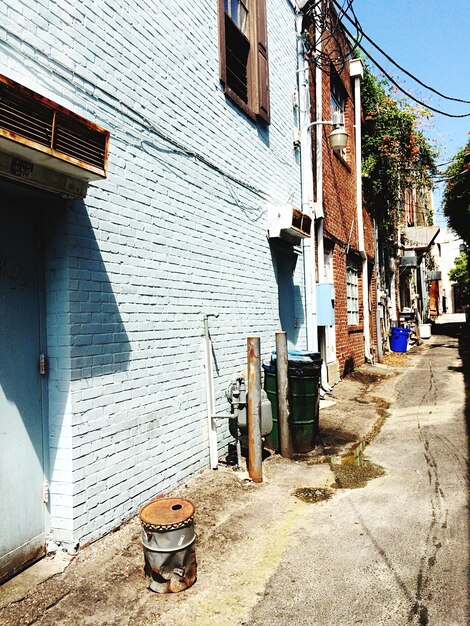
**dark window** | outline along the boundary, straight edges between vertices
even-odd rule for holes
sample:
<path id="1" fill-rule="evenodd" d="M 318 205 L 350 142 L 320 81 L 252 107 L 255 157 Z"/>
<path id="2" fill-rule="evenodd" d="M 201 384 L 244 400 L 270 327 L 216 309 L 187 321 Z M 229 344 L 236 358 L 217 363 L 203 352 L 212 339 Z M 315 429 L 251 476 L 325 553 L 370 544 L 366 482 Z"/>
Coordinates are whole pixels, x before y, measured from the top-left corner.
<path id="1" fill-rule="evenodd" d="M 346 91 L 338 75 L 334 71 L 331 75 L 330 89 L 331 93 L 331 110 L 332 116 L 335 111 L 340 112 L 344 114 L 345 110 L 346 98 Z"/>
<path id="2" fill-rule="evenodd" d="M 345 123 L 345 114 L 347 95 L 344 85 L 338 75 L 332 67 L 330 77 L 330 85 L 331 107 L 331 119 L 334 119 L 334 113 L 340 113 Z M 347 158 L 347 154 L 346 147 L 338 151 L 342 158 L 346 160 Z"/>
<path id="3" fill-rule="evenodd" d="M 266 7 L 265 0 L 247 0 L 243 3 L 239 0 L 219 0 L 219 28 L 220 78 L 226 94 L 230 98 L 251 117 L 269 123 L 270 121 L 266 15 Z"/>

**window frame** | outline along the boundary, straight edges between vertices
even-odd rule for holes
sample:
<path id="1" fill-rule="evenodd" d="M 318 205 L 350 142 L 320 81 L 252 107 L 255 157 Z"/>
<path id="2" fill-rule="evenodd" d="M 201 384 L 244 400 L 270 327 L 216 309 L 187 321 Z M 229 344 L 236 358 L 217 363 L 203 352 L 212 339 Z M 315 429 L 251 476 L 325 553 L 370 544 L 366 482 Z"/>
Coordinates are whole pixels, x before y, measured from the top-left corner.
<path id="1" fill-rule="evenodd" d="M 353 257 L 348 257 L 346 264 L 346 300 L 347 322 L 348 326 L 358 326 L 360 322 L 360 308 L 359 285 L 359 262 Z"/>
<path id="2" fill-rule="evenodd" d="M 270 124 L 269 77 L 269 70 L 267 38 L 266 0 L 247 0 L 241 1 L 248 13 L 247 17 L 246 32 L 242 32 L 232 20 L 233 26 L 239 30 L 241 35 L 247 38 L 250 43 L 247 65 L 247 103 L 228 85 L 227 70 L 227 52 L 226 19 L 231 19 L 230 15 L 225 13 L 225 5 L 227 0 L 218 0 L 219 46 L 219 76 L 226 96 L 252 120 L 266 124 Z M 231 7 L 231 0 L 227 4 Z"/>
<path id="3" fill-rule="evenodd" d="M 348 92 L 341 78 L 332 65 L 330 71 L 330 109 L 331 119 L 333 119 L 333 114 L 337 109 L 341 112 L 345 126 L 346 126 L 346 109 L 348 98 Z M 348 160 L 348 152 L 346 147 L 334 153 L 349 167 Z"/>

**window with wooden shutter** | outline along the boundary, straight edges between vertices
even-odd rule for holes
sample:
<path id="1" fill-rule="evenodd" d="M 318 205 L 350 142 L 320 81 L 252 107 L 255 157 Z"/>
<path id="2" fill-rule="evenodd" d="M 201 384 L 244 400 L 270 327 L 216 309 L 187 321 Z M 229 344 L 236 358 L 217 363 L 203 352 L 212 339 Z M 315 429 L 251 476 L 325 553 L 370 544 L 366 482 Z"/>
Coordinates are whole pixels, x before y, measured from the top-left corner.
<path id="1" fill-rule="evenodd" d="M 251 118 L 266 123 L 270 122 L 268 54 L 267 39 L 266 0 L 219 0 L 219 41 L 220 79 L 224 87 L 225 94 Z"/>

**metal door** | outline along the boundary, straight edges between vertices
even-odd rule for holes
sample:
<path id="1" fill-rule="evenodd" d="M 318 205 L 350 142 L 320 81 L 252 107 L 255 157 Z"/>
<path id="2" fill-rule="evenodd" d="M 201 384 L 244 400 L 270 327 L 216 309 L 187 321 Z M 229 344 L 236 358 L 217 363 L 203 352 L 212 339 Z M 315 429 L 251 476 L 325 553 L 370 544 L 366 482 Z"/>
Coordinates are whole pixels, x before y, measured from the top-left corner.
<path id="1" fill-rule="evenodd" d="M 42 341 L 42 267 L 37 222 L 39 213 L 30 207 L 3 200 L 0 194 L 0 494 L 0 580 L 11 574 L 26 563 L 43 554 L 45 542 L 44 468 L 43 381 L 39 369 L 39 356 L 43 350 Z"/>

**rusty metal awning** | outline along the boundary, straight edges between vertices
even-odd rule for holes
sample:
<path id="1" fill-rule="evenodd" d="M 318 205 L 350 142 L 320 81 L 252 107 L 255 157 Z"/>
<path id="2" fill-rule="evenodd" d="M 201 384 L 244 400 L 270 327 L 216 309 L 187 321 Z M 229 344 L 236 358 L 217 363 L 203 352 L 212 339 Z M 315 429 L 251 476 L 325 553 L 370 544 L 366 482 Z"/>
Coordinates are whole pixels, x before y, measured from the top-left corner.
<path id="1" fill-rule="evenodd" d="M 46 168 L 67 176 L 86 181 L 104 179 L 107 174 L 109 132 L 88 120 L 31 90 L 0 74 L 0 152 L 20 160 L 20 165 L 16 162 L 12 166 L 23 171 L 23 178 L 30 177 L 28 163 L 33 167 Z M 12 171 L 15 177 L 22 177 Z"/>
<path id="2" fill-rule="evenodd" d="M 407 227 L 404 229 L 405 241 L 404 246 L 406 250 L 426 250 L 431 246 L 440 231 L 440 227 L 436 225 L 430 226 L 421 226 Z"/>

